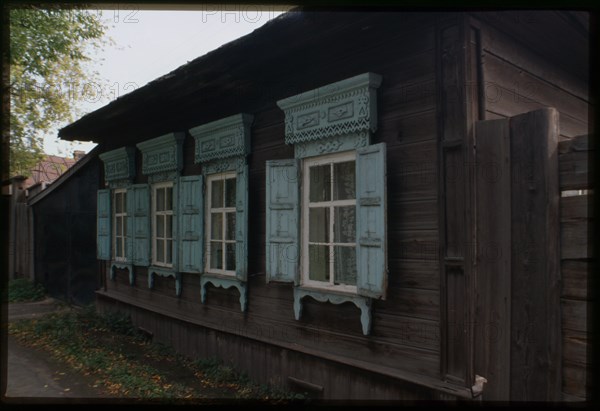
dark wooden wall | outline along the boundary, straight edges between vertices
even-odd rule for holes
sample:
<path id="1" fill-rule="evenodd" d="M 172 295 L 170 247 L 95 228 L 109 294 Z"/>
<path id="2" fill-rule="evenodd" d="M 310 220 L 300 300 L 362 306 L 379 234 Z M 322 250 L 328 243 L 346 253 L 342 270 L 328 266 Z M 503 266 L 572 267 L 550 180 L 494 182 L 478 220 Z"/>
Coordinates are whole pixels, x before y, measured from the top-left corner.
<path id="1" fill-rule="evenodd" d="M 505 12 L 494 19 L 489 19 L 481 13 L 477 16 L 483 18 L 481 34 L 484 90 L 485 119 L 505 118 L 545 107 L 555 107 L 560 113 L 560 140 L 588 133 L 589 109 L 589 88 L 587 80 L 586 63 L 587 48 L 590 42 L 585 35 L 573 36 L 573 30 L 566 30 L 567 22 L 555 12 L 545 11 L 535 12 Z M 556 50 L 551 53 L 541 47 L 531 46 L 534 41 L 547 44 L 555 44 L 558 51 L 560 43 L 567 41 L 571 42 L 573 50 L 584 49 L 581 63 L 565 53 L 561 57 Z M 548 24 L 553 28 L 552 32 L 527 32 L 527 38 L 520 34 L 518 28 L 533 30 Z M 577 63 L 579 67 L 573 68 Z"/>
<path id="2" fill-rule="evenodd" d="M 41 283 L 51 296 L 73 303 L 82 305 L 92 303 L 95 298 L 95 291 L 99 288 L 100 280 L 96 255 L 96 192 L 98 188 L 101 163 L 95 156 L 86 164 L 57 188 L 33 205 L 34 235 L 34 254 L 35 280 Z"/>
<path id="3" fill-rule="evenodd" d="M 193 317 L 197 323 L 209 328 L 234 334 L 245 335 L 282 346 L 294 345 L 298 351 L 334 359 L 342 363 L 360 363 L 361 368 L 414 380 L 424 377 L 430 385 L 439 380 L 440 343 L 439 326 L 438 200 L 438 140 L 436 126 L 435 61 L 434 49 L 435 15 L 417 13 L 413 18 L 390 13 L 376 17 L 368 13 L 351 25 L 305 44 L 293 44 L 295 54 L 313 56 L 309 78 L 304 70 L 287 68 L 286 83 L 293 86 L 284 97 L 368 71 L 383 75 L 383 82 L 378 92 L 378 128 L 372 142 L 386 142 L 388 153 L 388 198 L 389 284 L 387 301 L 374 301 L 371 336 L 362 336 L 359 309 L 349 303 L 337 305 L 305 299 L 302 320 L 294 320 L 292 286 L 288 284 L 265 284 L 265 160 L 293 157 L 293 148 L 284 144 L 284 114 L 273 101 L 256 110 L 247 111 L 255 116 L 251 134 L 252 152 L 249 158 L 250 171 L 248 308 L 245 314 L 240 312 L 237 290 L 209 287 L 206 305 L 200 303 L 199 276 L 183 273 L 183 291 L 180 298 L 175 297 L 174 279 L 157 277 L 153 291 L 148 289 L 145 269 L 135 267 L 137 283 L 131 288 L 126 272 L 118 272 L 116 281 L 107 281 L 106 294 L 118 300 L 157 311 L 174 318 Z M 188 135 L 184 144 L 185 161 L 184 174 L 197 174 L 201 168 L 193 163 L 193 139 Z M 322 48 L 314 54 L 314 41 Z M 256 361 L 252 367 L 269 367 Z M 327 384 L 316 377 L 315 384 Z M 223 111 L 223 117 L 236 113 Z M 142 175 L 136 182 L 146 181 Z"/>
<path id="4" fill-rule="evenodd" d="M 390 13 L 341 14 L 337 20 L 315 14 L 285 27 L 307 27 L 302 37 L 294 37 L 283 28 L 278 40 L 260 38 L 240 58 L 233 52 L 188 75 L 185 83 L 156 87 L 167 96 L 161 101 L 139 101 L 144 113 L 133 112 L 107 145 L 107 150 L 244 112 L 254 115 L 250 169 L 248 309 L 241 314 L 237 290 L 209 287 L 206 304 L 201 304 L 199 275 L 183 274 L 182 296 L 176 297 L 174 279 L 156 277 L 154 290 L 148 289 L 145 268 L 135 267 L 136 284 L 129 285 L 127 272 L 118 272 L 115 281 L 107 280 L 97 302 L 106 309 L 119 308 L 131 313 L 136 323 L 152 331 L 160 341 L 171 343 L 188 355 L 216 355 L 231 359 L 258 381 L 283 380 L 287 375 L 324 387 L 323 397 L 366 396 L 367 381 L 354 386 L 360 373 L 383 375 L 459 396 L 471 396 L 467 387 L 473 379 L 473 328 L 457 336 L 454 329 L 472 327 L 476 273 L 469 248 L 475 239 L 473 180 L 458 180 L 439 164 L 473 165 L 473 126 L 477 120 L 503 118 L 551 105 L 560 111 L 562 139 L 587 131 L 587 91 L 577 75 L 503 30 L 476 17 L 468 22 L 458 14 Z M 378 91 L 378 128 L 372 142 L 386 142 L 388 150 L 388 200 L 389 284 L 387 301 L 374 301 L 371 336 L 362 336 L 358 309 L 350 303 L 335 305 L 305 299 L 302 320 L 294 321 L 292 285 L 265 283 L 265 160 L 293 158 L 293 148 L 284 144 L 284 116 L 275 101 L 368 71 L 382 75 L 383 81 Z M 183 175 L 199 174 L 201 166 L 193 164 L 193 139 L 188 135 L 184 143 L 185 161 Z M 381 391 L 382 398 L 399 398 L 407 394 L 401 388 Z M 464 270 L 454 283 L 441 281 L 454 275 L 453 264 Z M 316 357 L 337 364 L 338 369 L 316 366 Z M 303 360 L 310 364 L 303 372 L 292 362 Z M 137 183 L 148 181 L 141 173 L 139 151 Z M 441 382 L 447 376 L 456 376 L 454 386 Z M 449 313 L 456 315 L 457 322 L 450 327 L 447 323 Z M 347 377 L 340 382 L 332 378 L 336 372 Z M 440 67 L 449 75 L 441 78 Z"/>

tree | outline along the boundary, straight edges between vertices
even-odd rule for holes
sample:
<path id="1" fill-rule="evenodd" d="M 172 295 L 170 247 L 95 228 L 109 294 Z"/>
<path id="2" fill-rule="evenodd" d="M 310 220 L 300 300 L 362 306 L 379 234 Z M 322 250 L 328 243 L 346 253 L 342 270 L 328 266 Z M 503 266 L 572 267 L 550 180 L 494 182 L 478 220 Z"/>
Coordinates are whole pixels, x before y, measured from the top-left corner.
<path id="1" fill-rule="evenodd" d="M 70 122 L 78 112 L 76 103 L 83 101 L 94 85 L 98 84 L 97 73 L 86 70 L 85 63 L 92 60 L 89 55 L 99 50 L 111 40 L 103 37 L 108 27 L 103 23 L 101 14 L 95 11 L 78 8 L 68 8 L 28 6 L 10 9 L 10 175 L 27 175 L 30 169 L 41 159 L 43 151 L 43 136 L 60 123 Z"/>

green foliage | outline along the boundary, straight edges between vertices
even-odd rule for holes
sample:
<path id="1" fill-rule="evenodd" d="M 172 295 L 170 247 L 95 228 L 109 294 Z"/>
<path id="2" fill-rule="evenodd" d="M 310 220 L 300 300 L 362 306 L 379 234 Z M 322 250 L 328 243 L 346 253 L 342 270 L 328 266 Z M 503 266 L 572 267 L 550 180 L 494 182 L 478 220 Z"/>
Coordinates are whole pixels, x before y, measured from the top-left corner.
<path id="1" fill-rule="evenodd" d="M 92 60 L 89 56 L 111 41 L 103 38 L 107 28 L 100 15 L 94 11 L 72 8 L 67 9 L 49 5 L 44 8 L 31 5 L 16 7 L 10 10 L 10 148 L 10 173 L 27 175 L 29 171 L 42 158 L 43 136 L 57 125 L 72 121 L 73 117 L 78 114 L 77 103 L 84 100 L 86 85 L 94 84 L 97 80 L 97 73 L 89 73 L 85 66 L 86 62 Z"/>
<path id="2" fill-rule="evenodd" d="M 43 299 L 45 296 L 45 290 L 40 284 L 36 284 L 26 279 L 23 278 L 19 279 L 11 280 L 8 285 L 8 302 L 24 302 L 37 301 Z"/>

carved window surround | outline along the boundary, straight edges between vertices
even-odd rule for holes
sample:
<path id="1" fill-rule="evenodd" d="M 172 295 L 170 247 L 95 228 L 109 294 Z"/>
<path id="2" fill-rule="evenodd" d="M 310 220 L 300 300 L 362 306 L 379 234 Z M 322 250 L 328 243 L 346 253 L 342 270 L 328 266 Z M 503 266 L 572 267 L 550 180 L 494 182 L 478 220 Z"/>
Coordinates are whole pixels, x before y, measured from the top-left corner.
<path id="1" fill-rule="evenodd" d="M 377 130 L 377 88 L 381 85 L 382 77 L 377 74 L 368 72 L 278 101 L 277 105 L 285 112 L 285 143 L 294 145 L 294 158 L 301 159 L 332 153 L 354 150 L 369 146 L 371 142 L 371 134 Z M 298 321 L 302 314 L 302 299 L 308 296 L 320 302 L 329 302 L 335 304 L 351 302 L 361 310 L 361 320 L 363 335 L 369 335 L 371 328 L 371 298 L 359 295 L 321 288 L 316 289 L 305 285 L 295 285 L 294 290 L 294 307 L 295 317 Z"/>
<path id="2" fill-rule="evenodd" d="M 369 145 L 370 133 L 377 131 L 377 105 L 376 90 L 381 83 L 382 79 L 380 75 L 368 72 L 278 101 L 277 105 L 285 112 L 285 144 L 294 144 L 296 158 L 300 158 L 333 152 L 349 150 Z"/>
<path id="3" fill-rule="evenodd" d="M 161 182 L 174 181 L 173 192 L 177 189 L 176 183 L 183 165 L 183 158 L 182 147 L 185 133 L 181 132 L 173 132 L 136 144 L 142 153 L 142 174 L 147 175 L 150 184 Z M 151 290 L 154 286 L 154 276 L 173 277 L 176 283 L 176 294 L 178 297 L 181 293 L 181 276 L 176 267 L 176 263 L 171 267 L 167 268 L 151 265 L 148 269 L 148 286 Z M 176 202 L 172 208 L 177 209 Z M 175 257 L 173 261 L 177 261 Z"/>
<path id="4" fill-rule="evenodd" d="M 133 286 L 135 281 L 135 276 L 133 270 L 133 266 L 131 263 L 123 262 L 117 262 L 113 261 L 111 264 L 110 269 L 110 279 L 114 281 L 116 280 L 116 269 L 127 269 L 129 274 L 129 282 L 131 286 Z"/>
<path id="5" fill-rule="evenodd" d="M 111 151 L 103 153 L 99 155 L 104 164 L 104 178 L 110 188 L 120 188 L 129 185 L 133 180 L 135 176 L 135 147 L 122 147 Z"/>
<path id="6" fill-rule="evenodd" d="M 361 311 L 361 320 L 363 335 L 369 335 L 371 328 L 371 299 L 367 297 L 336 292 L 335 291 L 319 289 L 313 289 L 306 287 L 294 287 L 294 311 L 296 320 L 300 320 L 302 313 L 302 299 L 308 296 L 320 302 L 329 302 L 333 304 L 340 304 L 346 302 L 351 302 L 357 306 Z"/>
<path id="7" fill-rule="evenodd" d="M 241 281 L 234 277 L 225 277 L 212 274 L 210 275 L 203 275 L 201 278 L 201 302 L 204 304 L 206 300 L 206 285 L 210 283 L 211 284 L 216 287 L 220 287 L 225 289 L 229 288 L 234 287 L 238 290 L 240 295 L 239 299 L 241 311 L 245 313 L 247 306 L 247 291 L 246 282 Z"/>
<path id="8" fill-rule="evenodd" d="M 195 139 L 195 163 L 202 165 L 202 174 L 206 177 L 210 175 L 234 170 L 237 174 L 237 178 L 248 178 L 246 170 L 246 157 L 251 151 L 250 138 L 251 127 L 254 117 L 249 114 L 242 113 L 195 127 L 189 130 L 190 135 Z M 234 276 L 223 276 L 205 271 L 201 277 L 201 303 L 205 303 L 207 294 L 206 287 L 209 283 L 216 287 L 229 288 L 234 287 L 239 291 L 241 312 L 245 312 L 247 305 L 247 296 L 246 273 L 238 273 Z M 245 210 L 247 206 L 247 192 L 242 195 L 236 195 L 236 206 L 239 211 Z M 247 222 L 238 218 L 236 224 L 244 225 L 242 232 L 247 233 Z M 245 265 L 246 261 L 236 261 L 236 265 Z M 241 228 L 236 227 L 236 233 Z M 247 258 L 244 252 L 244 259 Z"/>
<path id="9" fill-rule="evenodd" d="M 185 135 L 183 132 L 173 132 L 144 142 L 138 143 L 137 146 L 142 153 L 142 173 L 148 176 L 150 183 L 162 181 L 175 180 L 179 174 L 183 166 L 182 146 Z"/>
<path id="10" fill-rule="evenodd" d="M 242 113 L 189 129 L 190 134 L 195 138 L 195 163 L 203 163 L 233 157 L 244 157 L 250 153 L 250 129 L 253 119 L 252 115 Z"/>
<path id="11" fill-rule="evenodd" d="M 157 275 L 164 277 L 172 277 L 175 278 L 176 296 L 181 296 L 181 274 L 169 268 L 159 268 L 151 265 L 148 269 L 148 287 L 153 290 L 154 286 L 154 276 Z"/>

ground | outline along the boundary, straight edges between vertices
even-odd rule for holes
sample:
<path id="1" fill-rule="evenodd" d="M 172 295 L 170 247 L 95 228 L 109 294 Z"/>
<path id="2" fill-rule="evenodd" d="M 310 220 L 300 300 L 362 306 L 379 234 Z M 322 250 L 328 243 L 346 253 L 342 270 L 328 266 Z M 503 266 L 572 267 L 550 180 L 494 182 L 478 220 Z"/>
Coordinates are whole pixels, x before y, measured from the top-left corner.
<path id="1" fill-rule="evenodd" d="M 115 401 L 130 398 L 135 402 L 145 402 L 152 401 L 127 390 L 127 381 L 132 381 L 132 387 L 138 380 L 151 379 L 168 392 L 171 403 L 185 398 L 189 401 L 204 404 L 237 402 L 241 400 L 271 400 L 273 391 L 258 389 L 256 385 L 241 383 L 237 376 L 228 367 L 205 368 L 203 372 L 191 367 L 178 356 L 174 356 L 168 347 L 152 345 L 145 341 L 90 326 L 90 330 L 85 332 L 85 338 L 93 340 L 95 347 L 110 347 L 111 358 L 109 362 L 99 363 L 98 368 L 103 369 L 124 364 L 132 366 L 126 369 L 126 380 L 116 378 L 111 382 L 106 382 L 106 376 L 89 368 L 78 371 L 65 360 L 58 360 L 48 345 L 22 337 L 30 334 L 8 335 L 7 390 L 2 402 L 9 404 L 64 402 L 78 402 Z M 54 312 L 68 311 L 74 309 L 48 297 L 42 301 L 26 303 L 9 303 L 9 323 L 16 324 L 18 320 L 37 319 Z M 145 373 L 145 369 L 152 369 L 152 373 Z M 90 357 L 95 360 L 101 357 Z"/>

